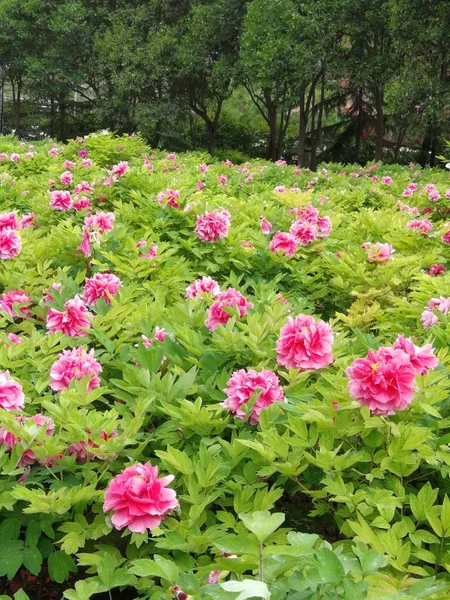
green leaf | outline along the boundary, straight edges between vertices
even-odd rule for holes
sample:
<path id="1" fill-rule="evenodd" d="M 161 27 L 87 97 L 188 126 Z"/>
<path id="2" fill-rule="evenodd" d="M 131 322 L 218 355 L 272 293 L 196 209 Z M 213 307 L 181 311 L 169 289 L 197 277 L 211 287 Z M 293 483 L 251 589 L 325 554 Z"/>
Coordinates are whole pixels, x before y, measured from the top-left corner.
<path id="1" fill-rule="evenodd" d="M 99 590 L 99 586 L 98 582 L 91 579 L 87 580 L 81 580 L 75 583 L 75 590 L 66 590 L 63 596 L 69 600 L 88 600 Z"/>
<path id="2" fill-rule="evenodd" d="M 245 579 L 242 581 L 230 581 L 220 584 L 221 588 L 229 592 L 240 593 L 234 600 L 245 600 L 249 598 L 261 598 L 264 600 L 270 600 L 271 594 L 265 582 L 253 580 Z"/>
<path id="3" fill-rule="evenodd" d="M 20 540 L 11 540 L 4 542 L 0 545 L 0 576 L 7 576 L 8 579 L 12 580 L 21 566 L 23 557 L 23 542 Z"/>
<path id="4" fill-rule="evenodd" d="M 318 563 L 318 571 L 320 579 L 323 583 L 329 583 L 335 585 L 339 585 L 345 576 L 344 568 L 337 555 L 331 550 L 327 548 L 321 548 L 317 551 L 316 556 Z"/>
<path id="5" fill-rule="evenodd" d="M 230 554 L 235 554 L 239 556 L 248 555 L 259 556 L 259 546 L 256 542 L 245 537 L 231 534 L 214 542 L 215 546 L 222 552 Z"/>
<path id="6" fill-rule="evenodd" d="M 282 525 L 285 519 L 285 515 L 282 513 L 274 513 L 272 514 L 268 511 L 258 511 L 253 513 L 243 513 L 239 514 L 239 517 L 242 521 L 248 530 L 255 534 L 260 543 L 264 543 L 267 538 Z"/>
<path id="7" fill-rule="evenodd" d="M 42 556 L 38 548 L 34 547 L 29 547 L 24 549 L 23 556 L 23 563 L 26 568 L 34 575 L 38 575 L 40 571 L 42 563 Z"/>
<path id="8" fill-rule="evenodd" d="M 68 579 L 70 572 L 77 572 L 76 566 L 73 560 L 66 552 L 59 550 L 49 555 L 48 560 L 48 569 L 50 577 L 52 580 L 58 583 L 62 583 Z"/>

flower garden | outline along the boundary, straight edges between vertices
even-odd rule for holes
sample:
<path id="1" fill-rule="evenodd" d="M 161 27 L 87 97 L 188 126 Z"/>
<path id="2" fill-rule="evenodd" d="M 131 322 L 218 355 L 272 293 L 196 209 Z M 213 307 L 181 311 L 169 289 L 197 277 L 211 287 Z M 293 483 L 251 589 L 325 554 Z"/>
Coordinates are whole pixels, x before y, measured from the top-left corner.
<path id="1" fill-rule="evenodd" d="M 147 148 L 141 138 L 97 134 L 62 145 L 46 140 L 31 146 L 3 137 L 0 148 L 0 592 L 17 600 L 51 598 L 237 599 L 444 599 L 450 597 L 450 277 L 447 271 L 450 253 L 450 178 L 447 170 L 372 164 L 364 168 L 329 164 L 314 173 L 284 163 L 211 161 L 205 154 L 172 154 Z"/>

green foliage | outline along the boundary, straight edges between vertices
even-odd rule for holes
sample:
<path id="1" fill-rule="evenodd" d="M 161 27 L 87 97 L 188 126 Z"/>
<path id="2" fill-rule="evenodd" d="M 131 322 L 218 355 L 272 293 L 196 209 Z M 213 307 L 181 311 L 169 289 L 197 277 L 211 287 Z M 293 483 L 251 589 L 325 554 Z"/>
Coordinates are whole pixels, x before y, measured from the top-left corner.
<path id="1" fill-rule="evenodd" d="M 12 137 L 0 139 L 1 152 L 21 154 L 19 162 L 1 161 L 0 200 L 1 212 L 35 213 L 35 226 L 20 230 L 22 253 L 0 264 L 0 293 L 20 288 L 31 296 L 30 316 L 15 318 L 0 312 L 0 369 L 24 386 L 24 411 L 0 411 L 0 428 L 17 438 L 13 448 L 0 444 L 0 577 L 8 594 L 24 600 L 43 582 L 69 600 L 82 600 L 113 590 L 153 600 L 172 598 L 175 585 L 195 599 L 269 598 L 273 600 L 445 599 L 450 593 L 450 517 L 449 316 L 425 331 L 420 316 L 431 298 L 449 295 L 449 274 L 433 277 L 426 273 L 434 263 L 448 264 L 448 246 L 440 238 L 446 230 L 448 176 L 441 171 L 382 166 L 362 169 L 329 163 L 312 179 L 311 173 L 260 161 L 237 167 L 215 161 L 202 173 L 203 154 L 187 153 L 173 157 L 147 147 L 141 137 L 97 133 L 63 146 L 46 141 L 36 143 L 32 159 Z M 440 366 L 417 378 L 414 399 L 405 410 L 390 416 L 376 416 L 349 396 L 345 368 L 372 349 L 392 345 L 399 333 L 434 346 Z M 112 479 L 131 465 L 147 462 L 158 467 L 162 476 L 171 474 L 180 507 L 165 517 L 158 528 L 144 533 L 116 530 L 103 508 L 105 490 Z M 333 364 L 316 372 L 282 368 L 276 362 L 276 340 L 289 315 L 310 314 L 330 322 L 334 331 Z M 59 182 L 65 160 L 74 160 L 73 186 L 85 180 L 93 184 L 92 212 L 115 212 L 114 228 L 94 241 L 90 258 L 78 252 L 86 211 L 55 211 L 49 205 L 49 178 Z M 236 417 L 222 406 L 228 381 L 233 371 L 271 369 L 278 375 L 287 401 L 263 408 L 257 426 Z M 45 323 L 50 306 L 60 311 L 66 301 L 83 292 L 86 279 L 106 270 L 116 274 L 123 282 L 116 296 L 89 308 L 94 316 L 84 338 L 48 333 Z M 268 237 L 260 231 L 259 218 L 264 214 L 276 230 L 287 231 L 293 221 L 289 210 L 311 204 L 333 221 L 332 234 L 298 250 L 292 258 L 270 252 Z M 204 325 L 211 299 L 185 299 L 186 286 L 205 274 L 215 278 L 222 288 L 236 287 L 254 306 L 243 319 L 232 310 L 229 322 L 211 332 Z M 85 377 L 59 393 L 50 389 L 50 369 L 62 351 L 82 345 L 93 350 L 101 366 L 100 386 L 89 391 Z M 231 212 L 229 236 L 213 244 L 201 242 L 194 233 L 197 216 L 220 206 Z M 405 227 L 412 217 L 395 205 L 412 180 L 419 186 L 409 202 L 420 210 L 432 206 L 433 230 L 425 237 Z M 368 263 L 362 242 L 390 242 L 397 252 L 387 264 Z M 41 413 L 54 420 L 52 436 L 33 423 L 22 424 L 14 417 L 22 413 L 29 417 Z M 103 185 L 111 167 L 124 159 L 131 169 L 111 185 Z M 167 189 L 179 189 L 179 209 L 159 203 L 157 195 Z M 442 198 L 431 204 L 424 186 L 434 183 Z M 77 152 L 85 147 L 93 165 L 82 167 Z M 140 254 L 154 244 L 159 247 L 155 259 L 142 259 Z M 156 326 L 169 333 L 163 341 L 155 339 Z M 393 177 L 392 185 L 380 183 L 383 176 Z M 59 157 L 48 155 L 53 146 L 59 147 Z M 11 332 L 21 338 L 17 345 L 8 338 Z M 145 248 L 135 248 L 141 238 L 148 242 Z M 218 174 L 228 177 L 225 185 L 218 183 Z M 285 194 L 273 191 L 283 184 Z"/>

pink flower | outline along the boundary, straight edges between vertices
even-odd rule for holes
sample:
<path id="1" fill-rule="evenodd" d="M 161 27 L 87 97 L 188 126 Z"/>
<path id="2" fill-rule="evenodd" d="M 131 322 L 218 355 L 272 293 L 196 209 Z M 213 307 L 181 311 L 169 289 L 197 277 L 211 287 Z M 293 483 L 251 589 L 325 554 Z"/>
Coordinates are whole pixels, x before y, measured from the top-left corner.
<path id="1" fill-rule="evenodd" d="M 207 171 L 208 167 L 206 164 L 202 163 L 203 164 L 198 165 L 198 168 L 200 172 L 205 173 Z"/>
<path id="2" fill-rule="evenodd" d="M 408 188 L 402 192 L 402 196 L 405 197 L 411 197 L 413 194 L 413 190 L 412 190 Z"/>
<path id="3" fill-rule="evenodd" d="M 102 371 L 102 367 L 94 357 L 94 349 L 86 352 L 82 346 L 68 350 L 64 350 L 59 354 L 58 359 L 51 367 L 50 374 L 50 387 L 56 391 L 60 391 L 69 387 L 71 382 L 75 379 L 80 380 L 84 377 L 90 377 L 90 379 L 87 390 L 90 391 L 100 386 L 100 379 L 98 375 Z"/>
<path id="4" fill-rule="evenodd" d="M 51 198 L 49 203 L 50 207 L 54 208 L 55 210 L 62 211 L 66 211 L 70 209 L 72 205 L 72 199 L 69 191 L 56 190 L 50 193 Z"/>
<path id="5" fill-rule="evenodd" d="M 33 225 L 34 224 L 35 214 L 31 212 L 22 217 L 19 223 L 19 227 L 20 229 L 24 229 Z"/>
<path id="6" fill-rule="evenodd" d="M 227 398 L 221 405 L 241 419 L 246 419 L 246 414 L 242 408 L 252 397 L 255 393 L 259 394 L 250 409 L 250 417 L 249 422 L 256 425 L 259 421 L 260 414 L 263 409 L 275 402 L 284 402 L 284 396 L 283 390 L 279 384 L 279 380 L 274 372 L 267 370 L 258 371 L 242 369 L 233 373 L 227 384 L 227 388 L 223 391 L 227 394 Z"/>
<path id="7" fill-rule="evenodd" d="M 167 155 L 167 159 L 172 160 L 176 160 L 176 154 L 174 153 L 168 153 Z"/>
<path id="8" fill-rule="evenodd" d="M 168 334 L 170 338 L 174 337 L 170 334 L 170 335 L 166 332 L 164 328 L 161 328 L 157 326 L 156 325 L 154 335 L 154 339 L 163 342 Z M 142 337 L 144 348 L 148 348 L 152 346 L 154 340 L 152 338 L 148 338 L 146 335 L 142 334 L 141 339 Z M 164 356 L 161 361 L 164 362 L 165 358 Z"/>
<path id="9" fill-rule="evenodd" d="M 68 160 L 65 160 L 63 164 L 63 168 L 64 168 L 67 170 L 71 170 L 76 168 L 76 163 L 72 161 Z"/>
<path id="10" fill-rule="evenodd" d="M 304 221 L 313 224 L 317 224 L 319 217 L 319 212 L 317 208 L 315 208 L 311 203 L 306 206 L 300 209 L 294 208 L 289 211 L 291 215 L 295 216 L 296 220 Z"/>
<path id="11" fill-rule="evenodd" d="M 3 152 L 1 152 L 0 155 L 0 161 L 5 161 L 7 158 L 7 154 Z"/>
<path id="12" fill-rule="evenodd" d="M 89 456 L 90 458 L 102 459 L 106 458 L 92 451 L 99 448 L 99 445 L 93 441 L 89 436 L 87 442 L 83 440 L 70 444 L 68 448 L 68 454 L 76 457 L 76 460 L 81 463 L 86 463 Z M 100 433 L 100 438 L 105 441 L 109 439 L 117 437 L 117 431 L 113 430 L 109 435 L 103 429 Z M 92 430 L 87 430 L 86 434 L 92 434 Z"/>
<path id="13" fill-rule="evenodd" d="M 9 411 L 22 409 L 25 403 L 23 389 L 20 383 L 10 377 L 9 371 L 0 371 L 0 408 Z"/>
<path id="14" fill-rule="evenodd" d="M 14 229 L 8 228 L 0 230 L 0 259 L 6 260 L 14 258 L 20 254 L 21 248 L 21 238 L 16 234 Z"/>
<path id="15" fill-rule="evenodd" d="M 7 335 L 8 339 L 11 343 L 16 345 L 21 343 L 21 338 L 15 334 L 11 332 Z"/>
<path id="16" fill-rule="evenodd" d="M 83 180 L 78 184 L 74 187 L 74 194 L 79 194 L 82 192 L 86 192 L 86 193 L 90 194 L 94 192 L 94 187 L 90 186 L 88 182 Z"/>
<path id="17" fill-rule="evenodd" d="M 142 239 L 137 242 L 136 241 L 135 247 L 138 248 L 139 248 L 146 245 L 146 243 L 147 243 L 145 239 Z"/>
<path id="18" fill-rule="evenodd" d="M 230 168 L 234 165 L 233 164 L 231 161 L 227 160 L 224 160 L 222 164 L 227 167 Z"/>
<path id="19" fill-rule="evenodd" d="M 124 177 L 125 173 L 129 171 L 130 167 L 126 161 L 122 161 L 117 164 L 113 166 L 110 172 L 113 175 L 119 177 Z"/>
<path id="20" fill-rule="evenodd" d="M 115 275 L 111 273 L 100 273 L 95 274 L 92 278 L 86 279 L 83 295 L 83 300 L 86 305 L 95 305 L 100 298 L 104 298 L 107 305 L 110 303 L 110 297 L 116 295 L 121 284 L 120 279 Z"/>
<path id="21" fill-rule="evenodd" d="M 93 163 L 91 159 L 83 159 L 81 163 L 81 166 L 84 168 L 92 167 Z"/>
<path id="22" fill-rule="evenodd" d="M 288 368 L 297 368 L 303 370 L 316 370 L 326 367 L 333 361 L 332 354 L 333 333 L 330 325 L 321 320 L 315 320 L 312 316 L 300 314 L 294 318 L 289 317 L 287 322 L 282 328 L 276 346 L 278 364 L 283 365 Z"/>
<path id="23" fill-rule="evenodd" d="M 199 181 L 197 181 L 196 184 L 196 189 L 197 191 L 201 191 L 205 188 L 205 184 L 203 182 Z"/>
<path id="24" fill-rule="evenodd" d="M 431 265 L 427 273 L 428 275 L 433 276 L 438 276 L 442 274 L 446 271 L 446 267 L 442 264 L 435 264 Z"/>
<path id="25" fill-rule="evenodd" d="M 438 190 L 436 189 L 434 189 L 430 191 L 428 195 L 429 200 L 434 202 L 438 201 L 441 197 L 441 196 Z"/>
<path id="26" fill-rule="evenodd" d="M 418 187 L 418 184 L 413 182 L 408 185 L 408 189 L 409 189 L 413 192 L 417 191 Z"/>
<path id="27" fill-rule="evenodd" d="M 280 194 L 285 194 L 285 186 L 276 186 L 274 189 L 274 191 Z"/>
<path id="28" fill-rule="evenodd" d="M 390 244 L 386 243 L 377 242 L 374 244 L 368 242 L 366 247 L 367 257 L 368 262 L 372 262 L 383 263 L 392 260 L 392 253 L 395 252 Z"/>
<path id="29" fill-rule="evenodd" d="M 215 242 L 219 239 L 227 237 L 230 225 L 230 213 L 223 209 L 219 210 L 215 210 L 198 216 L 195 229 L 196 236 L 203 242 Z"/>
<path id="30" fill-rule="evenodd" d="M 19 228 L 19 223 L 16 211 L 8 213 L 0 213 L 0 231 L 4 229 L 9 228 L 14 230 Z"/>
<path id="31" fill-rule="evenodd" d="M 29 309 L 31 305 L 32 300 L 28 294 L 21 290 L 12 290 L 3 293 L 0 297 L 0 311 L 4 312 L 13 318 L 27 318 L 31 317 L 31 313 Z M 15 309 L 15 305 L 24 305 L 19 308 Z"/>
<path id="32" fill-rule="evenodd" d="M 59 311 L 52 308 L 48 311 L 46 322 L 47 329 L 52 333 L 60 332 L 66 335 L 73 337 L 80 336 L 80 337 L 88 335 L 81 328 L 90 329 L 90 323 L 89 319 L 94 316 L 87 310 L 85 305 L 79 296 L 75 296 L 72 300 L 67 301 L 64 305 L 64 311 Z"/>
<path id="33" fill-rule="evenodd" d="M 448 199 L 450 199 L 450 189 L 448 189 L 445 194 L 445 198 Z"/>
<path id="34" fill-rule="evenodd" d="M 432 345 L 428 344 L 422 347 L 415 346 L 411 338 L 406 338 L 402 335 L 399 335 L 392 348 L 402 350 L 409 355 L 411 364 L 420 375 L 426 375 L 430 369 L 433 369 L 437 367 L 439 363 L 438 359 L 435 357 Z"/>
<path id="35" fill-rule="evenodd" d="M 218 182 L 222 185 L 225 185 L 227 182 L 228 181 L 226 176 L 222 175 L 218 175 L 217 178 Z"/>
<path id="36" fill-rule="evenodd" d="M 255 248 L 252 242 L 250 241 L 245 241 L 241 243 L 241 247 L 244 248 L 253 249 Z"/>
<path id="37" fill-rule="evenodd" d="M 56 157 L 59 155 L 59 152 L 57 148 L 55 146 L 48 151 L 49 156 L 50 155 Z"/>
<path id="38" fill-rule="evenodd" d="M 18 163 L 20 160 L 20 154 L 14 153 L 10 155 L 10 161 L 16 163 Z"/>
<path id="39" fill-rule="evenodd" d="M 67 186 L 72 184 L 72 175 L 70 171 L 64 171 L 60 177 L 60 180 L 61 184 Z"/>
<path id="40" fill-rule="evenodd" d="M 450 297 L 446 298 L 442 296 L 438 298 L 433 298 L 429 301 L 428 305 L 423 312 L 421 316 L 421 321 L 424 329 L 428 329 L 440 321 L 439 316 L 433 311 L 438 311 L 443 315 L 447 315 L 450 311 Z"/>
<path id="41" fill-rule="evenodd" d="M 86 158 L 88 155 L 88 150 L 86 149 L 80 149 L 82 150 L 78 151 L 78 157 L 82 158 Z"/>
<path id="42" fill-rule="evenodd" d="M 296 238 L 297 242 L 303 246 L 306 246 L 315 241 L 317 234 L 317 229 L 315 225 L 306 221 L 296 220 L 291 226 L 289 231 Z"/>
<path id="43" fill-rule="evenodd" d="M 158 479 L 158 467 L 153 467 L 148 462 L 144 464 L 138 463 L 131 467 L 126 468 L 123 472 L 112 479 L 105 493 L 105 501 L 103 507 L 105 513 L 111 510 L 115 511 L 110 520 L 114 527 L 119 530 L 126 527 L 133 532 L 141 533 L 158 528 L 165 515 L 179 506 L 174 490 L 167 488 L 168 484 L 175 478 L 171 475 Z"/>
<path id="44" fill-rule="evenodd" d="M 165 206 L 169 205 L 176 209 L 180 208 L 180 204 L 176 201 L 180 198 L 180 194 L 179 190 L 167 189 L 159 193 L 157 197 L 158 202 Z"/>
<path id="45" fill-rule="evenodd" d="M 382 347 L 376 351 L 370 350 L 365 359 L 356 359 L 346 370 L 346 374 L 349 378 L 348 390 L 351 396 L 369 408 L 374 414 L 389 415 L 405 408 L 411 403 L 416 389 L 414 384 L 417 371 L 411 362 L 410 355 L 400 349 Z"/>
<path id="46" fill-rule="evenodd" d="M 85 226 L 89 227 L 101 234 L 105 233 L 104 232 L 112 230 L 115 219 L 114 213 L 97 212 L 93 215 L 85 218 Z"/>
<path id="47" fill-rule="evenodd" d="M 279 251 L 289 257 L 294 255 L 297 249 L 299 243 L 297 238 L 291 233 L 277 231 L 273 237 L 269 245 L 269 249 L 275 254 Z"/>
<path id="48" fill-rule="evenodd" d="M 91 201 L 87 196 L 83 196 L 80 198 L 77 197 L 73 200 L 72 207 L 74 210 L 79 211 L 85 208 L 87 208 L 91 206 Z"/>
<path id="49" fill-rule="evenodd" d="M 393 182 L 392 178 L 388 176 L 384 176 L 386 177 L 382 177 L 381 183 L 387 185 L 391 185 Z"/>
<path id="50" fill-rule="evenodd" d="M 450 244 L 450 230 L 442 236 L 441 239 L 444 242 Z"/>
<path id="51" fill-rule="evenodd" d="M 424 219 L 414 219 L 409 222 L 406 227 L 408 229 L 412 229 L 418 232 L 422 233 L 422 235 L 424 235 L 433 228 L 433 224 L 427 219 L 422 218 Z"/>
<path id="52" fill-rule="evenodd" d="M 79 245 L 77 249 L 83 253 L 86 257 L 90 257 L 92 252 L 91 239 L 91 232 L 90 232 L 88 227 L 84 226 L 83 227 L 83 234 L 81 244 Z"/>
<path id="53" fill-rule="evenodd" d="M 245 297 L 240 292 L 233 288 L 228 288 L 227 290 L 219 293 L 217 301 L 208 309 L 208 316 L 205 322 L 205 326 L 213 332 L 219 325 L 225 325 L 233 315 L 224 309 L 226 308 L 234 308 L 234 312 L 238 311 L 240 319 L 241 318 L 247 315 L 247 310 L 253 308 L 253 304 L 247 301 Z"/>
<path id="54" fill-rule="evenodd" d="M 186 288 L 186 298 L 195 298 L 199 296 L 203 296 L 205 294 L 210 294 L 211 298 L 219 297 L 220 291 L 220 287 L 218 283 L 213 279 L 209 276 L 204 276 L 204 277 L 197 279 L 191 284 Z"/>
<path id="55" fill-rule="evenodd" d="M 157 257 L 158 250 L 158 246 L 156 245 L 154 245 L 150 247 L 147 253 L 144 253 L 140 254 L 140 258 L 147 259 L 153 259 Z"/>
<path id="56" fill-rule="evenodd" d="M 269 222 L 265 217 L 261 216 L 260 217 L 260 225 L 262 233 L 266 235 L 270 233 L 272 228 L 272 223 Z"/>

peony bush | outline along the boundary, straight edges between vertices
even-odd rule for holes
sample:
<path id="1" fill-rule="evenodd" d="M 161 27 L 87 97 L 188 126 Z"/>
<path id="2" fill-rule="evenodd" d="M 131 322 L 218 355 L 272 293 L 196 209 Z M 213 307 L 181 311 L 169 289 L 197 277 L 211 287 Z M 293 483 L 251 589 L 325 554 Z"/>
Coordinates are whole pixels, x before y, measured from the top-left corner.
<path id="1" fill-rule="evenodd" d="M 48 139 L 29 146 L 7 137 L 0 142 L 0 594 L 19 600 L 50 597 L 83 600 L 93 597 L 161 599 L 383 599 L 448 598 L 450 594 L 450 275 L 450 180 L 448 171 L 383 165 L 355 166 L 323 165 L 316 174 L 286 164 L 213 162 L 201 153 L 174 154 L 148 148 L 140 137 L 94 134 L 63 145 Z"/>

